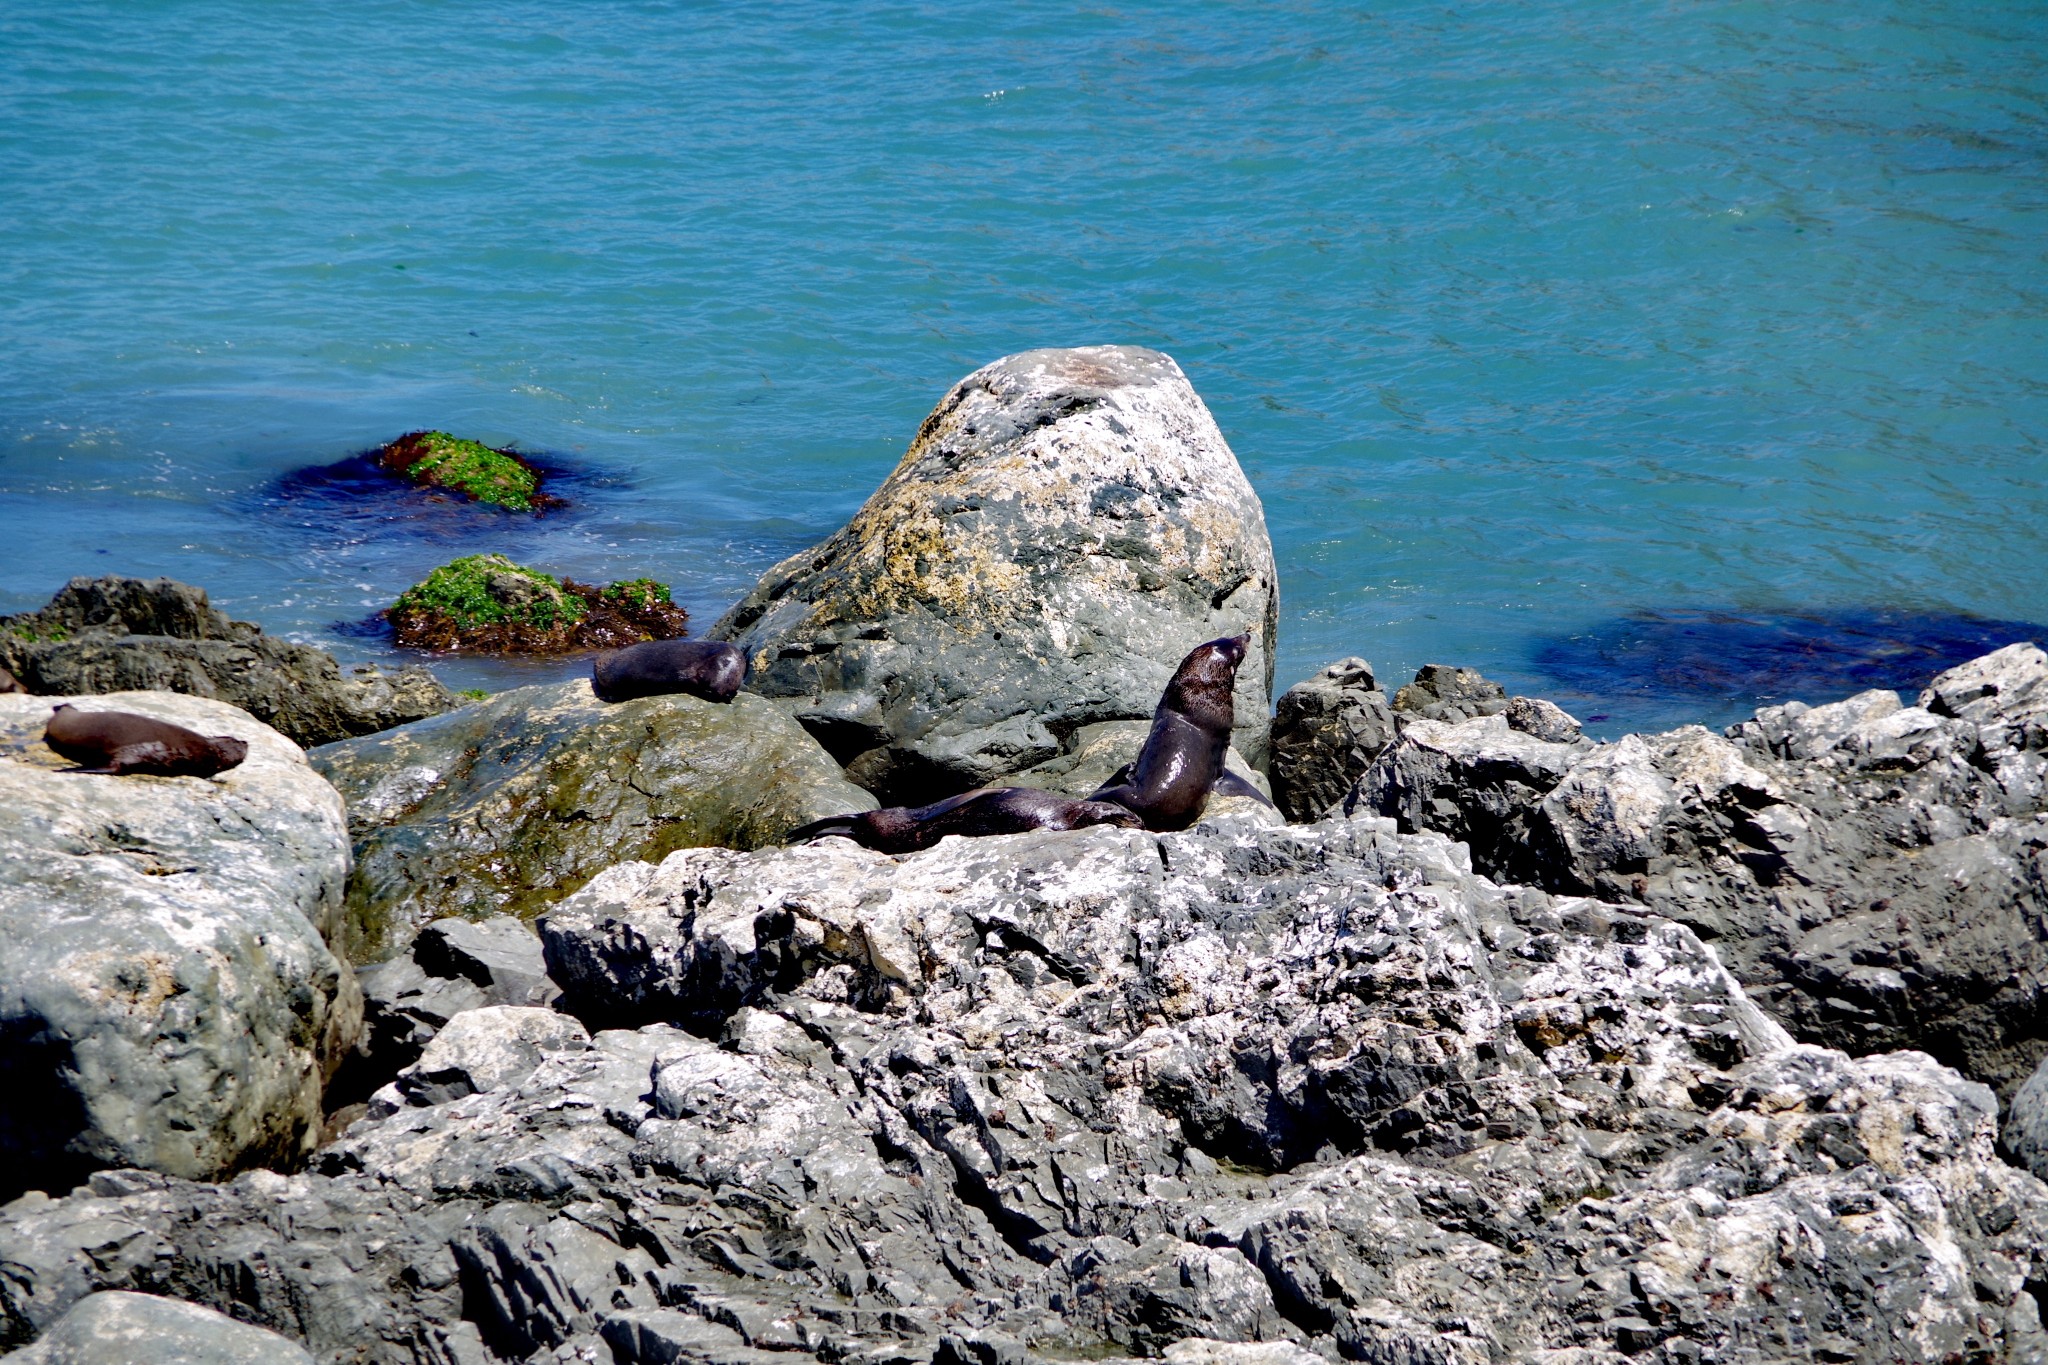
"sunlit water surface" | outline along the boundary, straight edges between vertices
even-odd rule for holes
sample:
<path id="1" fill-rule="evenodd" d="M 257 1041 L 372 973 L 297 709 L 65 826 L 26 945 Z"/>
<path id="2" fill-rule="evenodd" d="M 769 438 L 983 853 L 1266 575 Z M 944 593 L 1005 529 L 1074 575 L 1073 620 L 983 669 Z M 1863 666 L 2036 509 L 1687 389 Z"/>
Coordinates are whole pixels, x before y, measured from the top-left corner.
<path id="1" fill-rule="evenodd" d="M 381 641 L 340 630 L 452 555 L 490 548 L 583 580 L 655 574 L 706 624 L 768 564 L 834 530 L 888 472 L 933 401 L 964 372 L 1028 346 L 1123 342 L 1164 348 L 1191 374 L 1264 500 L 1282 571 L 1281 685 L 1352 653 L 1397 683 L 1426 661 L 1461 662 L 1619 728 L 1738 717 L 1759 700 L 1915 682 L 1960 650 L 2031 635 L 2048 614 L 2042 434 L 2048 413 L 2048 16 L 2034 0 L 1502 5 L 931 6 L 236 4 L 192 1 L 0 9 L 0 611 L 35 607 L 74 573 L 168 574 L 204 585 L 233 613 L 353 658 L 393 658 Z M 575 472 L 577 511 L 534 521 L 441 506 L 283 497 L 283 477 L 426 425 L 549 453 Z M 581 666 L 437 663 L 455 684 L 497 686 Z"/>

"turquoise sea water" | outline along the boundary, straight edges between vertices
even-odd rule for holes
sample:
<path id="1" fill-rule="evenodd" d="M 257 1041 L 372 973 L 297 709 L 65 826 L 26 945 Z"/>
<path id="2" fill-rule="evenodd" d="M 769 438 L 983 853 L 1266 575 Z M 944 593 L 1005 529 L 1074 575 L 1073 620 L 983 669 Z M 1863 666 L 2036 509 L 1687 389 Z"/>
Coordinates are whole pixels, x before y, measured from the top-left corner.
<path id="1" fill-rule="evenodd" d="M 73 573 L 169 574 L 202 584 L 235 613 L 354 658 L 387 656 L 379 641 L 335 633 L 453 554 L 493 547 L 578 579 L 656 574 L 707 624 L 763 567 L 833 530 L 889 471 L 932 402 L 967 370 L 1024 347 L 1123 341 L 1164 348 L 1191 374 L 1264 499 L 1282 571 L 1281 686 L 1344 654 L 1363 654 L 1396 683 L 1425 661 L 1460 662 L 1619 726 L 1727 719 L 1801 679 L 1770 666 L 1835 646 L 1907 659 L 1957 614 L 2048 622 L 2048 13 L 2037 0 L 1168 6 L 201 3 L 0 8 L 0 611 L 36 606 Z M 554 453 L 578 471 L 579 512 L 541 521 L 364 514 L 276 494 L 279 478 L 425 425 Z M 457 661 L 450 681 L 499 685 L 527 672 Z M 1759 662 L 1727 672 L 1726 628 Z"/>

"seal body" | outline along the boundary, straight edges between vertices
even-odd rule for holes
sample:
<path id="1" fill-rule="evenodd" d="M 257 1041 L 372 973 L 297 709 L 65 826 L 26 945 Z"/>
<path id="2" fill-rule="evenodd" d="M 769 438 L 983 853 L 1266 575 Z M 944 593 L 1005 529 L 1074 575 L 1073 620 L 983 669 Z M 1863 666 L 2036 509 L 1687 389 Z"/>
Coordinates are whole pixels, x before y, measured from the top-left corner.
<path id="1" fill-rule="evenodd" d="M 1224 757 L 1231 738 L 1235 676 L 1249 645 L 1249 632 L 1200 644 L 1181 661 L 1155 710 L 1152 726 L 1137 758 L 1090 796 L 1089 801 L 1115 803 L 1137 814 L 1147 830 L 1170 831 L 1185 829 L 1199 817 L 1212 790 L 1218 789 L 1268 802 L 1257 790 L 1225 770 Z"/>
<path id="2" fill-rule="evenodd" d="M 0 668 L 0 694 L 22 694 L 28 691 L 6 668 Z"/>
<path id="3" fill-rule="evenodd" d="M 1044 829 L 1067 830 L 1104 824 L 1139 829 L 1140 819 L 1124 807 L 1104 802 L 1072 798 L 1036 789 L 1014 787 L 976 790 L 921 807 L 896 807 L 832 817 L 807 824 L 791 832 L 792 842 L 838 834 L 882 853 L 907 853 L 930 847 L 947 835 L 984 836 Z"/>
<path id="4" fill-rule="evenodd" d="M 681 693 L 716 702 L 729 702 L 739 689 L 746 672 L 746 654 L 736 645 L 719 641 L 650 640 L 598 656 L 593 665 L 592 689 L 601 701 L 616 702 L 643 697 Z"/>
<path id="5" fill-rule="evenodd" d="M 44 741 L 54 751 L 80 765 L 83 771 L 118 775 L 133 774 L 210 777 L 243 763 L 248 751 L 247 741 L 227 736 L 206 736 L 161 720 L 121 711 L 81 711 L 68 703 L 57 707 L 46 725 Z"/>

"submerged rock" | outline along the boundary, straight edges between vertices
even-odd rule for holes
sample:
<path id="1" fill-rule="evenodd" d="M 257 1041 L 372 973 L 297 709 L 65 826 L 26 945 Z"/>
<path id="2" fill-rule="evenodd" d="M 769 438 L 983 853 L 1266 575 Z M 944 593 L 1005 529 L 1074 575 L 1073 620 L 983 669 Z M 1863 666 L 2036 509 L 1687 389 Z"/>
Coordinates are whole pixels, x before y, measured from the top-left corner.
<path id="1" fill-rule="evenodd" d="M 1859 1053 L 1918 1047 L 2009 1096 L 2048 1051 L 2048 666 L 2048 653 L 2017 644 L 1938 676 L 1911 708 L 1889 691 L 1873 691 L 1823 706 L 1769 706 L 1722 737 L 1697 726 L 1595 746 L 1578 739 L 1564 746 L 1509 732 L 1509 717 L 1407 729 L 1358 783 L 1353 805 L 1469 841 L 1477 868 L 1497 878 L 1636 903 L 1690 926 L 1715 943 L 1758 1000 L 1802 1038 Z"/>
<path id="2" fill-rule="evenodd" d="M 2048 1269 L 2048 1186 L 1997 1159 L 1992 1095 L 1916 1052 L 1863 1058 L 1791 1044 L 1684 926 L 1608 903 L 1494 886 L 1470 874 L 1458 845 L 1367 818 L 1277 828 L 1225 817 L 1170 836 L 1111 829 L 960 840 L 895 859 L 836 841 L 787 850 L 694 849 L 605 871 L 544 919 L 550 968 L 597 1032 L 579 1033 L 511 1010 L 464 1027 L 462 1087 L 417 1087 L 405 1103 L 356 1124 L 302 1176 L 251 1173 L 223 1185 L 105 1174 L 79 1194 L 0 1209 L 0 1325 L 22 1341 L 92 1290 L 152 1283 L 299 1338 L 322 1357 L 384 1360 L 1014 1361 L 1155 1356 L 1181 1362 L 1661 1360 L 2029 1360 L 2048 1348 L 2032 1289 Z"/>
<path id="3" fill-rule="evenodd" d="M 862 784 L 892 804 L 915 804 L 1001 780 L 1060 754 L 1063 737 L 1095 722 L 1149 718 L 1179 660 L 1199 642 L 1251 629 L 1250 654 L 1237 676 L 1237 747 L 1255 763 L 1263 761 L 1277 611 L 1274 562 L 1260 504 L 1202 403 L 1172 359 L 1137 347 L 1096 347 L 1012 355 L 968 376 L 937 405 L 896 470 L 842 531 L 775 567 L 708 632 L 744 647 L 751 661 L 748 689 L 786 701 Z"/>
<path id="4" fill-rule="evenodd" d="M 339 939 L 348 851 L 341 802 L 293 744 L 239 710 L 216 701 L 161 693 L 123 693 L 104 699 L 122 709 L 247 742 L 247 759 L 215 778 L 79 775 L 39 741 L 53 698 L 0 695 L 0 1021 L 0 1199 L 30 1187 L 62 1191 L 95 1167 L 136 1166 L 202 1179 L 257 1163 L 296 1161 L 310 1150 L 319 1128 L 322 1084 L 356 1040 L 362 1005 L 352 973 L 327 945 Z"/>
<path id="5" fill-rule="evenodd" d="M 874 799 L 851 783 L 818 744 L 778 707 L 745 693 L 724 705 L 679 695 L 600 703 L 586 681 L 513 689 L 436 719 L 313 751 L 310 759 L 346 799 L 356 860 L 348 892 L 349 947 L 359 962 L 384 958 L 409 942 L 417 925 L 449 915 L 480 919 L 503 912 L 529 917 L 613 863 L 708 843 L 747 849 L 780 842 L 797 825 L 843 811 L 871 809 Z"/>
<path id="6" fill-rule="evenodd" d="M 558 579 L 494 553 L 462 557 L 434 570 L 426 579 L 406 590 L 386 613 L 397 643 L 410 648 L 500 654 L 549 654 L 617 648 L 643 641 L 672 639 L 685 633 L 688 612 L 673 603 L 668 586 L 650 579 L 620 580 L 600 587 Z"/>
<path id="7" fill-rule="evenodd" d="M 439 431 L 414 431 L 398 438 L 374 452 L 377 466 L 414 485 L 452 491 L 472 500 L 522 513 L 543 511 L 567 505 L 559 498 L 541 491 L 542 473 L 516 451 L 491 447 Z"/>
<path id="8" fill-rule="evenodd" d="M 254 624 L 234 621 L 210 605 L 205 590 L 166 579 L 75 578 L 40 611 L 0 618 L 0 667 L 19 677 L 28 692 L 49 696 L 156 690 L 213 698 L 241 708 L 299 744 L 310 746 L 379 731 L 452 709 L 457 699 L 425 669 L 414 666 L 386 673 L 370 665 L 357 666 L 346 678 L 326 651 L 266 636 Z"/>

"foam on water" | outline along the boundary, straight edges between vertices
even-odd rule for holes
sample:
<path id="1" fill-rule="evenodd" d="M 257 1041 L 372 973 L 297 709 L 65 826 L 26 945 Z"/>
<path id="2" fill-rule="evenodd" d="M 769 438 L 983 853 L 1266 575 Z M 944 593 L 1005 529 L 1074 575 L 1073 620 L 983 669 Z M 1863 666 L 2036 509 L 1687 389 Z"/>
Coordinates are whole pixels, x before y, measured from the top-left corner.
<path id="1" fill-rule="evenodd" d="M 705 623 L 770 563 L 832 531 L 888 472 L 935 398 L 972 367 L 1027 346 L 1121 341 L 1165 348 L 1190 372 L 1265 500 L 1283 574 L 1282 685 L 1352 652 L 1397 681 L 1425 661 L 1459 662 L 1633 726 L 1721 716 L 1747 699 L 1684 689 L 1624 649 L 1603 674 L 1555 643 L 1696 612 L 1825 625 L 1874 613 L 1901 622 L 2048 620 L 2048 486 L 2041 477 L 2047 394 L 2048 26 L 2031 0 L 1760 4 L 1131 7 L 1055 15 L 990 4 L 724 7 L 193 3 L 89 3 L 0 14 L 0 608 L 34 607 L 74 573 L 168 573 L 206 586 L 233 612 L 356 658 L 381 644 L 336 633 L 454 554 L 490 547 L 584 581 L 655 574 Z M 292 495 L 281 480 L 423 426 L 548 454 L 584 479 L 572 514 L 517 520 Z M 577 667 L 462 664 L 443 670 L 462 686 Z"/>

